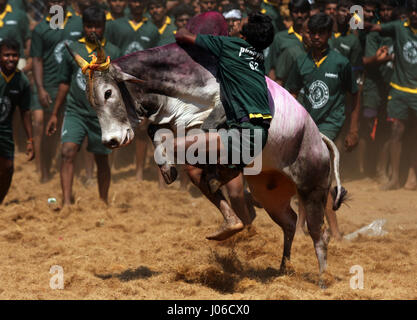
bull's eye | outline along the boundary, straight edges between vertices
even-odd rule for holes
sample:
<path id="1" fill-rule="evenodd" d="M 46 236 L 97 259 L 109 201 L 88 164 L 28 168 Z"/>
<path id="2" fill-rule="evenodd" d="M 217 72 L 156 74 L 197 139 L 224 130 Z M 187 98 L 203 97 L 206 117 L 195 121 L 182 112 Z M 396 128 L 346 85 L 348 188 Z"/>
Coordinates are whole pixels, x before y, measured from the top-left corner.
<path id="1" fill-rule="evenodd" d="M 112 92 L 110 89 L 106 91 L 104 96 L 106 101 L 108 99 L 109 99 L 112 93 Z"/>

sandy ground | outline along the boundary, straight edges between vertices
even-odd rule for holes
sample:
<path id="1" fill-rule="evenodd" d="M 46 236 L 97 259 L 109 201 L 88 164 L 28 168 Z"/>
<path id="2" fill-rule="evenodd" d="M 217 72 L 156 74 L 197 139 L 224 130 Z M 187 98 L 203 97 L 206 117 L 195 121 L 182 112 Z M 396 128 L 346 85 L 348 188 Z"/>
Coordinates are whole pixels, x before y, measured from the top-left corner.
<path id="1" fill-rule="evenodd" d="M 18 154 L 15 163 L 15 174 L 11 189 L 0 209 L 0 299 L 284 299 L 417 299 L 417 192 L 403 190 L 386 192 L 380 192 L 376 183 L 368 178 L 344 183 L 351 195 L 351 202 L 341 208 L 338 215 L 341 230 L 347 234 L 382 217 L 388 221 L 384 227 L 388 234 L 380 237 L 363 236 L 353 241 L 330 242 L 328 255 L 327 291 L 317 287 L 318 267 L 310 237 L 302 235 L 295 237 L 292 253 L 293 275 L 279 276 L 278 271 L 282 252 L 283 238 L 282 231 L 261 208 L 257 210 L 258 215 L 251 230 L 245 231 L 222 243 L 210 242 L 204 236 L 214 230 L 221 221 L 221 216 L 207 200 L 179 188 L 178 183 L 161 192 L 156 181 L 148 180 L 139 183 L 135 180 L 133 166 L 113 171 L 113 179 L 110 191 L 110 206 L 106 207 L 98 199 L 97 185 L 85 187 L 78 178 L 74 186 L 76 203 L 70 210 L 54 211 L 47 203 L 48 198 L 55 197 L 60 201 L 61 193 L 58 173 L 48 184 L 39 185 L 34 163 L 25 163 L 24 155 Z M 364 270 L 364 288 L 355 290 L 350 287 L 351 267 L 359 264 Z M 53 265 L 62 266 L 64 274 L 64 290 L 51 289 L 50 282 L 53 275 L 49 271 Z"/>

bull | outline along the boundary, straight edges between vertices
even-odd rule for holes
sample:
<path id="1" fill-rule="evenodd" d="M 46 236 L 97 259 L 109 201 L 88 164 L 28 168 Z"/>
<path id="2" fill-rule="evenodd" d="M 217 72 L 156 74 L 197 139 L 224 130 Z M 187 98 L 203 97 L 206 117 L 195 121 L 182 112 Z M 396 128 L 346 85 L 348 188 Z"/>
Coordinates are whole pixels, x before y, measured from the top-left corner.
<path id="1" fill-rule="evenodd" d="M 193 46 L 180 46 L 175 43 L 166 46 L 154 48 L 124 56 L 109 63 L 102 49 L 98 52 L 96 61 L 90 64 L 75 53 L 71 53 L 81 68 L 87 71 L 87 95 L 90 103 L 96 112 L 102 129 L 102 143 L 111 148 L 123 147 L 134 139 L 134 130 L 145 117 L 154 125 L 168 127 L 175 133 L 178 126 L 184 126 L 186 130 L 203 126 L 204 122 L 214 115 L 218 118 L 224 116 L 213 58 Z M 307 225 L 318 261 L 320 278 L 319 285 L 324 288 L 323 274 L 327 267 L 327 247 L 330 237 L 329 233 L 324 226 L 324 212 L 331 183 L 332 168 L 333 166 L 337 184 L 333 205 L 334 209 L 339 208 L 343 199 L 338 170 L 338 152 L 333 143 L 321 135 L 313 120 L 302 106 L 284 89 L 270 79 L 266 78 L 273 118 L 271 122 L 267 144 L 262 152 L 262 168 L 260 174 L 246 176 L 253 198 L 262 205 L 274 222 L 282 228 L 284 235 L 284 245 L 280 271 L 286 273 L 296 226 L 297 216 L 290 205 L 291 198 L 297 194 L 301 205 L 305 208 Z M 204 27 L 217 34 L 228 28 L 221 14 L 210 12 L 198 16 L 189 22 L 192 33 L 204 33 Z M 211 195 L 206 195 L 212 202 L 222 196 L 218 189 Z M 172 168 L 161 168 L 167 174 Z M 219 211 L 231 209 L 218 206 Z M 168 173 L 165 179 L 170 180 Z"/>

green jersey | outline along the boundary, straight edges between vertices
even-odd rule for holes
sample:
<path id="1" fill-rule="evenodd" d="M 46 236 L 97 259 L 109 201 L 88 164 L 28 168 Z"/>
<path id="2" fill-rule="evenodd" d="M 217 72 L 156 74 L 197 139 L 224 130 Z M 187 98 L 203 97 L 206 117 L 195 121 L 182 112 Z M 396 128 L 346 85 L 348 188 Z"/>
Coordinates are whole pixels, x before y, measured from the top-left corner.
<path id="1" fill-rule="evenodd" d="M 363 70 L 363 65 L 362 61 L 363 51 L 360 42 L 359 38 L 354 34 L 349 31 L 344 34 L 338 33 L 334 33 L 331 39 L 329 39 L 329 46 L 333 49 L 340 53 L 349 60 L 355 74 L 358 84 Z"/>
<path id="2" fill-rule="evenodd" d="M 285 83 L 287 80 L 295 62 L 296 62 L 297 58 L 302 55 L 306 53 L 304 46 L 297 45 L 285 49 L 279 57 L 277 61 L 277 66 L 279 66 L 280 67 L 275 69 L 275 73 L 277 78 L 282 80 Z"/>
<path id="3" fill-rule="evenodd" d="M 147 18 L 143 18 L 141 22 L 137 23 L 126 17 L 115 20 L 112 24 L 112 28 L 107 30 L 106 34 L 108 41 L 120 48 L 123 56 L 134 52 L 143 50 L 157 46 L 160 37 L 158 30 L 152 22 Z"/>
<path id="4" fill-rule="evenodd" d="M 270 47 L 270 51 L 267 59 L 267 63 L 270 67 L 275 69 L 275 71 L 281 67 L 277 62 L 280 55 L 286 48 L 292 47 L 297 45 L 303 47 L 302 38 L 301 34 L 296 33 L 293 27 L 290 27 L 289 29 L 277 33 L 274 38 L 273 42 Z"/>
<path id="5" fill-rule="evenodd" d="M 26 12 L 27 8 L 27 4 L 26 0 L 9 0 L 8 2 L 12 7 L 13 9 L 17 9 L 21 11 Z"/>
<path id="6" fill-rule="evenodd" d="M 408 22 L 398 21 L 392 21 L 394 22 L 385 23 L 380 25 L 382 30 L 381 35 L 393 38 L 395 58 L 394 63 L 394 72 L 392 78 L 391 86 L 400 91 L 417 94 L 417 30 L 415 30 L 410 26 Z"/>
<path id="7" fill-rule="evenodd" d="M 16 8 L 12 8 L 11 4 L 7 4 L 4 11 L 0 15 L 0 41 L 7 38 L 11 38 L 17 40 L 20 45 L 20 55 L 23 56 L 23 51 L 26 40 L 30 38 L 29 26 L 29 22 L 26 13 Z"/>
<path id="8" fill-rule="evenodd" d="M 0 133 L 3 137 L 9 135 L 12 140 L 12 124 L 13 114 L 17 105 L 22 110 L 30 110 L 30 84 L 26 76 L 17 69 L 13 74 L 8 77 L 1 72 L 0 79 Z"/>
<path id="9" fill-rule="evenodd" d="M 386 97 L 393 72 L 393 61 L 389 61 L 379 65 L 373 65 L 365 66 L 365 76 L 363 94 L 367 104 L 374 104 L 386 99 Z M 376 55 L 377 50 L 383 46 L 387 46 L 389 49 L 389 54 L 393 54 L 393 43 L 391 37 L 383 37 L 377 32 L 371 32 L 366 36 L 365 57 L 372 57 Z M 381 97 L 376 98 L 374 94 L 380 95 Z M 368 102 L 367 97 L 371 97 Z"/>
<path id="10" fill-rule="evenodd" d="M 375 55 L 378 49 L 384 46 L 388 46 L 388 52 L 390 55 L 394 53 L 394 44 L 392 38 L 388 37 L 383 37 L 377 32 L 370 32 L 366 38 L 365 57 L 371 57 Z M 375 67 L 375 66 L 366 67 L 366 71 L 367 77 L 378 82 L 383 82 L 389 84 L 391 80 L 394 66 L 392 60 L 385 63 Z"/>
<path id="11" fill-rule="evenodd" d="M 272 19 L 275 31 L 276 32 L 281 31 L 286 29 L 281 15 L 279 10 L 279 6 L 267 0 L 263 0 L 262 4 L 261 5 L 261 13 L 263 13 L 267 15 Z"/>
<path id="12" fill-rule="evenodd" d="M 210 52 L 218 58 L 218 76 L 221 88 L 221 92 L 228 124 L 239 122 L 244 118 L 255 119 L 272 119 L 269 107 L 267 86 L 265 78 L 264 59 L 263 54 L 258 52 L 245 41 L 242 39 L 235 37 L 204 35 L 199 34 L 196 40 L 196 44 Z"/>
<path id="13" fill-rule="evenodd" d="M 157 46 L 161 46 L 176 42 L 175 41 L 175 32 L 177 29 L 172 18 L 168 16 L 166 16 L 165 21 L 161 28 L 157 28 L 155 24 L 155 26 L 158 30 L 160 37 Z"/>
<path id="14" fill-rule="evenodd" d="M 113 25 L 116 20 L 123 18 L 123 17 L 115 19 L 111 13 L 112 12 L 107 12 L 106 15 L 106 22 L 104 38 L 108 39 L 109 32 L 114 28 Z"/>
<path id="15" fill-rule="evenodd" d="M 86 79 L 78 65 L 66 49 L 63 56 L 63 60 L 60 65 L 58 83 L 63 83 L 70 84 L 70 88 L 67 96 L 66 109 L 69 113 L 70 111 L 80 115 L 96 117 L 96 113 L 89 103 L 86 96 Z M 97 55 L 96 46 L 92 47 L 86 42 L 85 38 L 82 38 L 77 41 L 72 43 L 69 47 L 87 61 L 92 60 L 89 56 L 93 53 Z M 111 59 L 115 59 L 119 57 L 120 53 L 119 49 L 104 39 L 102 45 L 106 53 Z"/>
<path id="16" fill-rule="evenodd" d="M 67 16 L 64 22 L 64 29 L 52 29 L 50 26 L 50 17 L 48 17 L 42 21 L 37 25 L 32 33 L 32 37 L 30 55 L 33 57 L 38 57 L 43 59 L 43 84 L 45 88 L 57 88 L 59 84 L 58 78 L 59 70 L 59 66 L 63 60 L 63 55 L 66 51 L 65 46 L 65 42 L 70 43 L 77 40 L 81 37 L 83 31 L 81 18 L 73 15 L 68 10 Z"/>
<path id="17" fill-rule="evenodd" d="M 329 123 L 336 128 L 341 128 L 345 119 L 345 92 L 356 93 L 358 89 L 352 70 L 350 63 L 344 56 L 332 49 L 328 49 L 327 54 L 321 61 L 315 62 L 310 53 L 306 53 L 298 58 L 288 79 L 286 86 L 292 93 L 304 88 L 303 105 L 310 114 L 317 125 L 323 122 Z"/>

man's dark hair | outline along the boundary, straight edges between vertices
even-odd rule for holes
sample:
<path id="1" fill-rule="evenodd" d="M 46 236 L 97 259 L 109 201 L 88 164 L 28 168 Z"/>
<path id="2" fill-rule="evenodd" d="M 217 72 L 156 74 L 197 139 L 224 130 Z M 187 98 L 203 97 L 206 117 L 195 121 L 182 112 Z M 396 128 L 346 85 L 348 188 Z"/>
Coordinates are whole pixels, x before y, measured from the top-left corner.
<path id="1" fill-rule="evenodd" d="M 394 8 L 395 8 L 399 5 L 398 2 L 399 1 L 393 0 L 380 0 L 379 5 L 380 6 L 384 5 L 393 7 Z"/>
<path id="2" fill-rule="evenodd" d="M 408 12 L 417 11 L 417 0 L 407 0 L 406 4 L 406 8 Z"/>
<path id="3" fill-rule="evenodd" d="M 248 22 L 242 26 L 241 34 L 245 37 L 247 42 L 257 50 L 261 51 L 265 49 L 272 43 L 274 36 L 274 31 L 272 23 L 272 19 L 270 17 L 259 12 L 251 12 L 248 17 Z"/>
<path id="4" fill-rule="evenodd" d="M 226 5 L 222 8 L 222 13 L 228 12 L 232 10 L 240 10 L 240 9 L 239 5 L 235 2 L 232 2 Z"/>
<path id="5" fill-rule="evenodd" d="M 106 15 L 104 9 L 98 6 L 94 5 L 87 8 L 83 11 L 82 16 L 82 20 L 83 24 L 90 23 L 96 23 L 105 24 L 106 20 Z"/>
<path id="6" fill-rule="evenodd" d="M 353 5 L 353 1 L 349 0 L 340 0 L 338 3 L 338 4 L 337 8 L 341 8 L 341 7 L 350 9 Z"/>
<path id="7" fill-rule="evenodd" d="M 311 33 L 315 33 L 332 32 L 333 26 L 333 19 L 328 15 L 324 13 L 319 13 L 309 18 L 308 25 L 309 30 Z"/>
<path id="8" fill-rule="evenodd" d="M 381 1 L 371 0 L 365 0 L 363 4 L 366 5 L 375 6 L 373 7 L 379 8 L 380 2 Z"/>
<path id="9" fill-rule="evenodd" d="M 324 9 L 324 8 L 323 4 L 319 3 L 314 3 L 310 5 L 311 9 L 312 10 L 316 10 L 316 9 L 320 11 L 321 13 Z"/>
<path id="10" fill-rule="evenodd" d="M 166 0 L 148 0 L 147 3 L 147 8 L 148 8 L 152 5 L 165 7 L 166 9 Z"/>
<path id="11" fill-rule="evenodd" d="M 338 4 L 338 0 L 326 0 L 324 5 L 331 4 Z"/>
<path id="12" fill-rule="evenodd" d="M 407 15 L 407 9 L 405 7 L 401 6 L 398 6 L 394 8 L 392 18 L 393 22 L 395 20 L 400 20 L 400 17 L 403 15 Z"/>
<path id="13" fill-rule="evenodd" d="M 20 45 L 18 41 L 14 39 L 8 38 L 6 38 L 0 42 L 0 54 L 2 51 L 3 47 L 17 51 L 19 54 L 20 50 Z"/>
<path id="14" fill-rule="evenodd" d="M 180 4 L 173 9 L 172 13 L 174 18 L 176 19 L 180 16 L 186 14 L 193 18 L 194 14 L 194 9 L 190 5 L 184 4 Z"/>
<path id="15" fill-rule="evenodd" d="M 307 0 L 291 0 L 288 6 L 290 12 L 298 11 L 303 12 L 308 12 L 311 10 L 311 6 L 309 1 Z"/>

